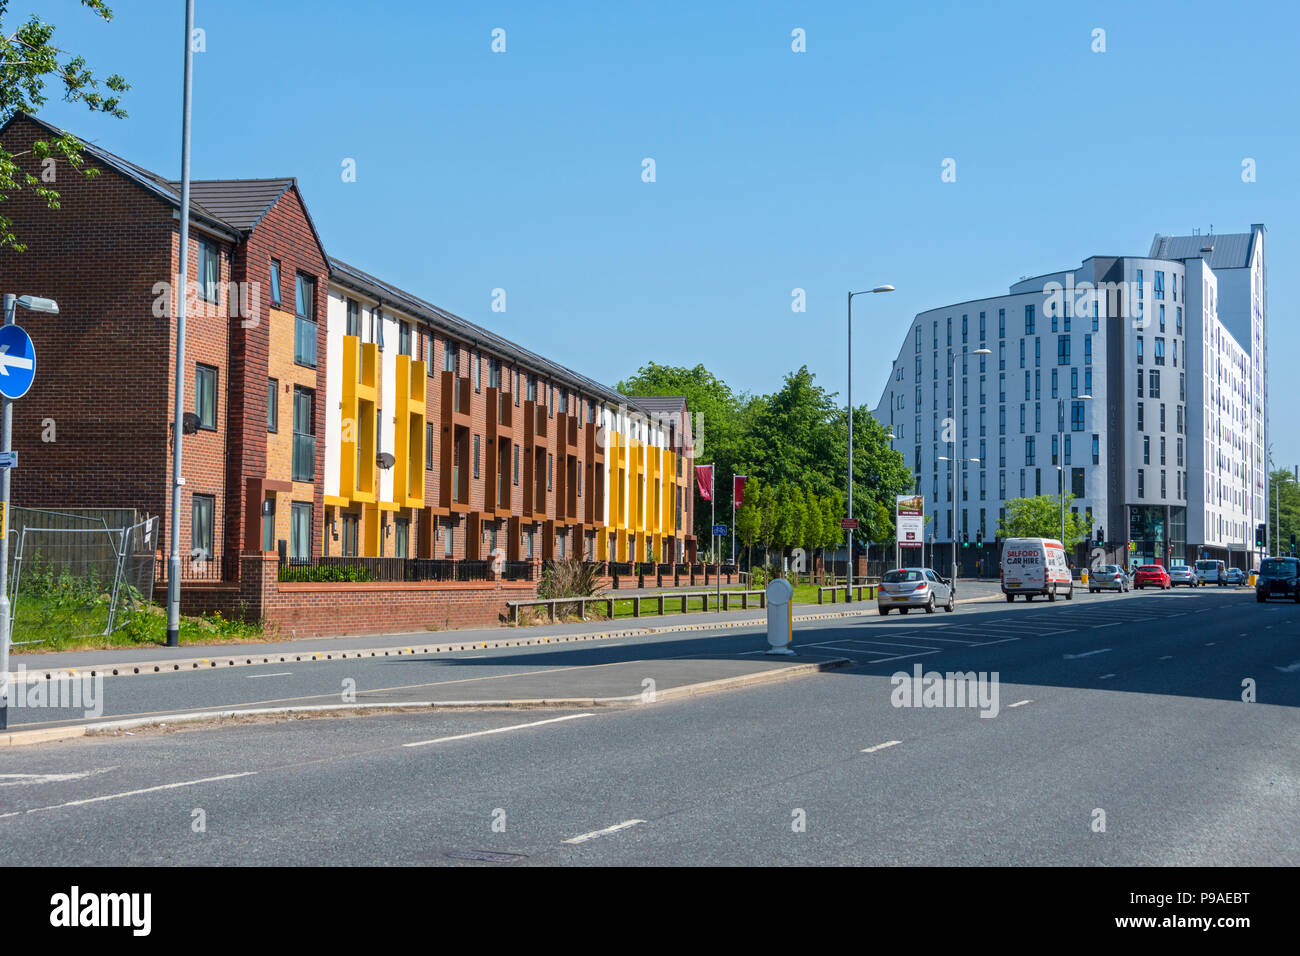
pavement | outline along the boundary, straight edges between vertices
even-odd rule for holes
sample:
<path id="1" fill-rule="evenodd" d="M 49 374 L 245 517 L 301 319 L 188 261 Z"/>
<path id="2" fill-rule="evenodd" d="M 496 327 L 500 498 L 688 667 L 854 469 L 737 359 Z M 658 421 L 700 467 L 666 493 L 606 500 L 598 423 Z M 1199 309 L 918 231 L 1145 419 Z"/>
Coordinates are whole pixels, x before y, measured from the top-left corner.
<path id="1" fill-rule="evenodd" d="M 847 658 L 853 663 L 788 680 L 622 708 L 565 707 L 549 710 L 462 710 L 232 723 L 192 732 L 151 730 L 0 750 L 0 822 L 16 865 L 80 864 L 710 865 L 1297 865 L 1300 854 L 1300 609 L 1293 603 L 1257 604 L 1246 590 L 1077 596 L 1073 602 L 970 605 L 953 614 L 823 619 L 796 628 L 799 659 Z M 445 657 L 323 662 L 278 678 L 271 667 L 115 680 L 120 693 L 136 688 L 230 691 L 238 682 L 312 693 L 353 676 L 360 692 L 383 692 L 382 676 L 450 691 L 453 680 L 491 683 L 508 672 L 548 681 L 567 661 L 588 678 L 608 669 L 613 691 L 694 660 L 734 663 L 757 655 L 736 630 L 555 647 L 504 648 Z M 925 672 L 982 674 L 993 693 L 970 706 L 900 706 L 899 689 L 918 664 Z"/>

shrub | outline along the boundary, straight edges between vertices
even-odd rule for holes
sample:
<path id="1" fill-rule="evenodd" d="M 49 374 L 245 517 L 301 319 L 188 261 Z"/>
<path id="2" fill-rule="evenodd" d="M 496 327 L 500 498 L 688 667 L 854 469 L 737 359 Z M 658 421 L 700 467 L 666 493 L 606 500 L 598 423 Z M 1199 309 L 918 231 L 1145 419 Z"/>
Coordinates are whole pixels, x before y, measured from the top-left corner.
<path id="1" fill-rule="evenodd" d="M 563 560 L 550 562 L 544 565 L 537 590 L 538 597 L 547 600 L 560 598 L 596 596 L 599 592 L 600 563 L 583 561 L 579 558 L 568 558 Z M 580 605 L 557 605 L 556 616 L 579 612 Z"/>
<path id="2" fill-rule="evenodd" d="M 372 575 L 368 568 L 358 565 L 281 565 L 277 580 L 288 583 L 331 583 L 342 582 L 363 583 L 372 581 Z"/>

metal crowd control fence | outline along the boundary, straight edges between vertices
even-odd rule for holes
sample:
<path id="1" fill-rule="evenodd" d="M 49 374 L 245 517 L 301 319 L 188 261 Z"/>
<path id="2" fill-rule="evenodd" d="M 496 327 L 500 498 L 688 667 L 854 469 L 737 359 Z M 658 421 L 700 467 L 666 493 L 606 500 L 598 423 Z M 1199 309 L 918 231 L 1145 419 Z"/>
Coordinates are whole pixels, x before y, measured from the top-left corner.
<path id="1" fill-rule="evenodd" d="M 121 627 L 152 601 L 158 518 L 150 518 L 122 528 L 109 528 L 103 520 L 63 514 L 58 517 L 84 520 L 85 527 L 68 526 L 76 522 L 59 521 L 59 526 L 39 527 L 29 518 L 17 535 L 11 590 L 12 625 L 17 645 L 39 643 L 61 638 L 104 636 Z"/>

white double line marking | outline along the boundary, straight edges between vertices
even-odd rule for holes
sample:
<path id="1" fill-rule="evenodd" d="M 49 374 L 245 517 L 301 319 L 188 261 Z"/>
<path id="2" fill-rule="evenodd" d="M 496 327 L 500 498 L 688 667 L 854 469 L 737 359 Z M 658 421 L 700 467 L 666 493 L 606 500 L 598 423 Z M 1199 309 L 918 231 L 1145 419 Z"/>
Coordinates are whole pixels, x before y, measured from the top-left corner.
<path id="1" fill-rule="evenodd" d="M 127 797 L 233 779 L 254 775 L 257 771 L 250 771 L 228 774 L 156 786 L 119 793 L 75 800 L 59 804 L 0 814 L 0 819 L 51 810 L 55 810 L 113 800 Z"/>

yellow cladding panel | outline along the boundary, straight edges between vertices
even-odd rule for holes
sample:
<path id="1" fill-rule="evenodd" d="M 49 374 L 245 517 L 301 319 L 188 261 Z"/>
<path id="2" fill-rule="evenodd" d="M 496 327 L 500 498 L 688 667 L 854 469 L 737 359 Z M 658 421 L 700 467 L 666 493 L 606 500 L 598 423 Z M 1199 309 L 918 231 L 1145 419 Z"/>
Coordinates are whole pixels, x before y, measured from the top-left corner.
<path id="1" fill-rule="evenodd" d="M 425 405 L 427 364 L 423 361 L 413 361 L 408 355 L 397 355 L 395 361 L 395 393 L 396 397 L 394 445 L 395 460 L 393 481 L 395 502 L 402 507 L 422 508 L 424 504 L 425 450 Z"/>
<path id="2" fill-rule="evenodd" d="M 379 375 L 379 353 L 375 343 L 362 343 L 357 336 L 343 336 L 342 376 L 343 386 L 341 416 L 339 497 L 358 502 L 374 503 L 376 489 L 376 410 Z"/>

